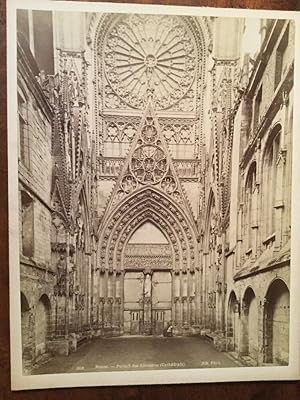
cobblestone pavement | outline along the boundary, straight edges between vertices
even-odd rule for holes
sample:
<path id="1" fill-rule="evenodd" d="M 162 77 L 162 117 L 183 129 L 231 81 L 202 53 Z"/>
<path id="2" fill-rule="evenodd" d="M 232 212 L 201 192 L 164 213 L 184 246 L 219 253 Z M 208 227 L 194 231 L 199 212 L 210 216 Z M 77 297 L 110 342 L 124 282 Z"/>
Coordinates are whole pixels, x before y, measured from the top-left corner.
<path id="1" fill-rule="evenodd" d="M 57 356 L 38 368 L 34 370 L 34 374 L 39 374 L 73 372 L 86 372 L 158 369 L 189 368 L 193 368 L 236 367 L 240 365 L 225 353 L 219 352 L 209 343 L 198 337 L 174 337 L 170 338 L 160 337 L 120 337 L 116 338 L 98 338 L 84 344 L 77 351 L 68 356 Z"/>

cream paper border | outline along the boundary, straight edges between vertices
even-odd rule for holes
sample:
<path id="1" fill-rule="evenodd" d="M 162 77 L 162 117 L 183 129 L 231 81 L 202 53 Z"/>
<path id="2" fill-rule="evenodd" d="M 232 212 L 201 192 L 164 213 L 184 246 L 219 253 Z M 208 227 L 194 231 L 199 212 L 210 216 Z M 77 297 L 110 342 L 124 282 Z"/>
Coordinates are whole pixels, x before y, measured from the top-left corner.
<path id="1" fill-rule="evenodd" d="M 92 3 L 39 0 L 8 0 L 7 5 L 7 68 L 8 140 L 8 183 L 9 205 L 9 224 L 10 326 L 11 382 L 12 390 L 70 387 L 156 384 L 207 382 L 274 380 L 293 380 L 300 379 L 300 313 L 299 309 L 300 297 L 300 246 L 298 241 L 300 233 L 300 193 L 299 189 L 300 163 L 300 114 L 297 110 L 300 106 L 300 13 L 293 11 L 281 11 L 228 9 L 200 7 L 169 6 L 105 3 Z M 293 176 L 292 195 L 292 233 L 291 248 L 292 254 L 290 284 L 290 361 L 288 366 L 195 369 L 107 372 L 70 373 L 27 376 L 22 375 L 21 323 L 20 318 L 21 312 L 19 295 L 20 289 L 19 242 L 18 203 L 18 170 L 17 137 L 17 85 L 16 8 L 63 11 L 123 13 L 139 13 L 234 17 L 275 18 L 291 19 L 295 21 L 296 29 L 295 47 L 294 102 L 299 107 L 294 107 L 293 160 L 292 172 Z"/>

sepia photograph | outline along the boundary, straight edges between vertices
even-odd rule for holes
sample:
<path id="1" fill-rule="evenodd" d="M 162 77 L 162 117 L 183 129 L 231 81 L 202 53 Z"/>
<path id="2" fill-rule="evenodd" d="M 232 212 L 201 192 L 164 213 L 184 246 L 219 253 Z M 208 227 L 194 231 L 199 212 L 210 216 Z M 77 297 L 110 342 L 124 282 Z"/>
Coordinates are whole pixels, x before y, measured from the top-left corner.
<path id="1" fill-rule="evenodd" d="M 291 340 L 292 324 L 299 324 L 299 318 L 290 313 L 290 305 L 299 290 L 299 283 L 292 287 L 291 276 L 299 282 L 299 271 L 292 275 L 291 248 L 292 224 L 292 168 L 294 144 L 295 42 L 297 24 L 295 13 L 224 12 L 191 8 L 85 3 L 43 2 L 15 1 L 10 13 L 13 48 L 8 76 L 11 81 L 9 146 L 10 170 L 10 240 L 12 371 L 21 379 L 13 378 L 13 389 L 67 386 L 89 385 L 154 383 L 151 376 L 159 376 L 163 382 L 239 380 L 240 371 L 251 371 L 241 379 L 299 379 L 299 334 L 296 327 Z"/>

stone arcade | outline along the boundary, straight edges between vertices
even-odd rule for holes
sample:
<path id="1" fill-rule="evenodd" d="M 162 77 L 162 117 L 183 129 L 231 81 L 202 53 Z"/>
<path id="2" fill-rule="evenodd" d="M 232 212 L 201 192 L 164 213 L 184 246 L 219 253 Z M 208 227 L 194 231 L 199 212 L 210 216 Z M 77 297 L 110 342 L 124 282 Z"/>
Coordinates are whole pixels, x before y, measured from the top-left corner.
<path id="1" fill-rule="evenodd" d="M 219 350 L 231 352 L 250 365 L 288 364 L 291 167 L 293 99 L 294 28 L 289 20 L 250 20 L 241 19 L 154 15 L 71 13 L 23 10 L 18 12 L 18 86 L 20 243 L 22 342 L 24 366 L 29 369 L 47 354 L 70 354 L 83 342 L 96 336 L 145 335 L 160 335 L 171 320 L 175 335 L 201 335 L 212 341 Z M 257 49 L 246 49 L 248 33 L 257 32 Z"/>

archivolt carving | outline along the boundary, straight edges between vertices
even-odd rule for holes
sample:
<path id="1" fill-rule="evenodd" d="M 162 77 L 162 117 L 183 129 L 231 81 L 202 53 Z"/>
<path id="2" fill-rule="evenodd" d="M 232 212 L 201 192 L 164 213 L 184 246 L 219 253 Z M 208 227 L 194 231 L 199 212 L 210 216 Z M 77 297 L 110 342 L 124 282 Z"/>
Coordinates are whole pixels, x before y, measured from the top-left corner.
<path id="1" fill-rule="evenodd" d="M 161 208 L 161 211 L 156 203 L 152 207 L 150 203 L 151 202 L 147 202 L 144 207 L 139 206 L 137 210 L 141 213 L 136 215 L 135 214 L 133 209 L 132 212 L 131 220 L 127 226 L 127 230 L 126 233 L 132 233 L 132 229 L 137 227 L 145 218 L 149 218 L 157 224 L 159 223 L 159 227 L 168 232 L 168 236 L 174 245 L 175 241 L 176 240 L 172 241 L 172 235 L 176 233 L 176 238 L 178 237 L 177 232 L 180 230 L 174 218 L 167 218 L 167 212 Z M 170 226 L 172 229 L 170 230 Z"/>
<path id="2" fill-rule="evenodd" d="M 195 235 L 182 212 L 163 196 L 159 192 L 148 189 L 136 194 L 126 202 L 120 205 L 115 214 L 111 216 L 102 228 L 102 241 L 100 237 L 101 246 L 99 254 L 101 265 L 113 265 L 119 269 L 121 266 L 122 253 L 128 239 L 137 226 L 146 220 L 152 220 L 156 225 L 160 227 L 165 234 L 169 239 L 173 249 L 175 263 L 180 262 L 182 266 L 187 265 L 194 266 L 195 256 L 194 250 L 195 246 Z"/>
<path id="3" fill-rule="evenodd" d="M 165 236 L 169 238 L 173 254 L 174 268 L 179 268 L 179 261 L 182 260 L 182 256 L 180 248 L 180 243 L 177 238 L 176 229 L 164 221 L 164 217 L 160 216 L 157 211 L 149 208 L 148 204 L 146 210 L 141 210 L 139 215 L 133 215 L 131 220 L 120 233 L 120 239 L 116 242 L 115 246 L 116 252 L 109 252 L 108 258 L 115 260 L 114 264 L 118 269 L 122 267 L 122 260 L 124 257 L 124 251 L 126 247 L 128 241 L 131 236 L 132 232 L 135 230 L 146 221 L 151 221 L 158 226 L 164 232 Z"/>

